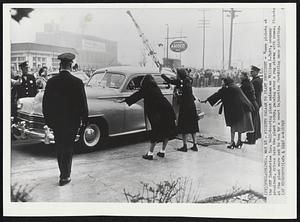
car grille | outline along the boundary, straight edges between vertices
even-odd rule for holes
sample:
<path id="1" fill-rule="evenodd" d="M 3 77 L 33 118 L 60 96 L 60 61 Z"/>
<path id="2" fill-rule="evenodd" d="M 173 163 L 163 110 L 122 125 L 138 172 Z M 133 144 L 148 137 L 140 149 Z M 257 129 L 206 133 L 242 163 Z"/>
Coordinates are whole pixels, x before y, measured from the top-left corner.
<path id="1" fill-rule="evenodd" d="M 26 114 L 22 113 L 18 113 L 18 119 L 22 121 L 24 121 L 26 122 L 26 126 L 30 129 L 33 129 L 42 130 L 45 124 L 43 117 L 40 117 Z"/>

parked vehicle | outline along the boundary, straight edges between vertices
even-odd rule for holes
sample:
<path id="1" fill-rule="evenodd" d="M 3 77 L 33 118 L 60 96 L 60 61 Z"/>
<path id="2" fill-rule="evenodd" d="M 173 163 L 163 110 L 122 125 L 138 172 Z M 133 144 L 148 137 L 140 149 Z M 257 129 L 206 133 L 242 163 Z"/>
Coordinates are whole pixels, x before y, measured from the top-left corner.
<path id="1" fill-rule="evenodd" d="M 149 123 L 144 113 L 143 101 L 142 100 L 130 107 L 124 103 L 118 103 L 120 99 L 127 97 L 140 88 L 141 81 L 146 74 L 152 74 L 167 99 L 171 102 L 173 94 L 173 87 L 166 83 L 161 77 L 159 72 L 154 69 L 148 69 L 137 67 L 123 66 L 112 67 L 96 70 L 85 85 L 89 112 L 89 124 L 80 130 L 76 139 L 83 149 L 90 151 L 100 148 L 108 137 L 140 132 L 150 130 Z M 35 138 L 41 141 L 48 142 L 54 142 L 53 132 L 45 125 L 42 112 L 42 102 L 44 89 L 33 98 L 23 98 L 18 101 L 18 123 L 13 125 L 13 131 L 18 132 L 18 137 L 28 137 Z M 199 101 L 195 100 L 198 115 L 200 120 L 205 115 L 201 110 Z M 161 72 L 170 77 L 175 77 L 175 74 L 169 71 L 164 70 Z"/>
<path id="2" fill-rule="evenodd" d="M 82 80 L 85 85 L 87 83 L 89 79 L 88 75 L 84 72 L 80 71 L 75 71 L 77 72 L 71 72 L 71 74 L 78 78 Z M 47 78 L 49 79 L 58 74 L 58 72 L 51 72 L 47 74 Z"/>

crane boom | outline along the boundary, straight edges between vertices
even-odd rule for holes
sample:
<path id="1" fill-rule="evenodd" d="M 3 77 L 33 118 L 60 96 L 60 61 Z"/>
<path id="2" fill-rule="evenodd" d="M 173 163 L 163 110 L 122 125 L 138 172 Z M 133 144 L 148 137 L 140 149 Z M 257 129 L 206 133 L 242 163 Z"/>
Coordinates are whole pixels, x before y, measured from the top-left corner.
<path id="1" fill-rule="evenodd" d="M 156 56 L 156 52 L 153 49 L 149 41 L 144 34 L 136 21 L 129 10 L 128 9 L 127 13 L 131 18 L 136 28 L 145 48 L 148 52 L 148 55 L 151 56 L 152 59 L 156 66 L 161 70 L 162 66 L 162 64 L 161 64 Z"/>

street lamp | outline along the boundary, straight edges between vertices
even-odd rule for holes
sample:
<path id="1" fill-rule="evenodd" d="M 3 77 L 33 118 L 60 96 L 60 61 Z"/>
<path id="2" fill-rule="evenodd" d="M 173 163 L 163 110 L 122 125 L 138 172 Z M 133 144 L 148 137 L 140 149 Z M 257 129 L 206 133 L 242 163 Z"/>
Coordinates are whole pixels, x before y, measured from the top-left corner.
<path id="1" fill-rule="evenodd" d="M 168 54 L 169 40 L 169 24 L 166 24 L 167 28 L 167 36 L 166 41 L 167 39 L 166 50 L 166 57 L 168 60 Z"/>

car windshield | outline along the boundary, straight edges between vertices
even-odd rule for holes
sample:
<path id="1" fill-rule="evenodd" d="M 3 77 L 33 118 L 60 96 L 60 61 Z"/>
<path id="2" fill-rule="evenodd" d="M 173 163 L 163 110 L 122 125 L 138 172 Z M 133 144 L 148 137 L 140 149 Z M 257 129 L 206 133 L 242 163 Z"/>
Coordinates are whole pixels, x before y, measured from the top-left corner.
<path id="1" fill-rule="evenodd" d="M 86 74 L 84 73 L 74 73 L 74 77 L 75 75 L 76 77 L 81 79 L 81 80 L 85 82 L 86 80 L 87 82 L 88 78 Z"/>
<path id="2" fill-rule="evenodd" d="M 110 88 L 119 89 L 123 83 L 125 79 L 125 77 L 123 74 L 109 73 L 105 73 L 101 72 L 103 73 L 95 73 L 91 78 L 88 84 L 88 86 L 97 87 Z"/>

